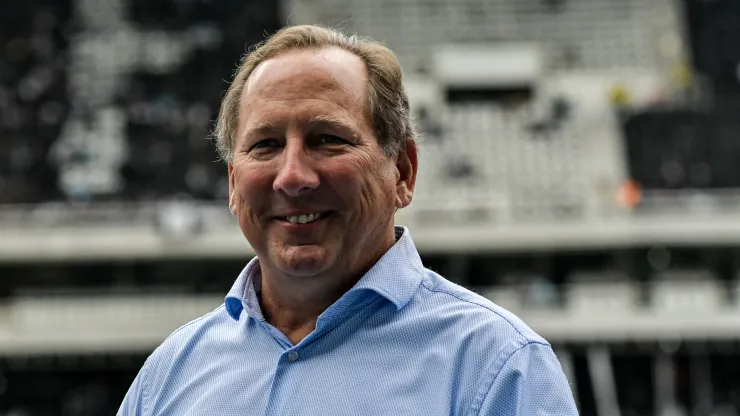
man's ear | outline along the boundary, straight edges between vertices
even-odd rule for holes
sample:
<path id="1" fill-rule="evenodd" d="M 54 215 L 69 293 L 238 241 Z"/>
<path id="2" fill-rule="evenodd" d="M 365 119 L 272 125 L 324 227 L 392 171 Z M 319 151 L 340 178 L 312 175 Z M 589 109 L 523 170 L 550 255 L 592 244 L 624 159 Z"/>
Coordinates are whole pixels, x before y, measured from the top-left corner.
<path id="1" fill-rule="evenodd" d="M 234 171 L 233 166 L 229 161 L 228 166 L 229 190 L 229 209 L 232 215 L 236 215 L 238 207 L 237 204 L 238 204 L 235 185 L 234 180 Z"/>
<path id="2" fill-rule="evenodd" d="M 418 169 L 418 149 L 415 140 L 408 138 L 405 144 L 405 148 L 402 148 L 396 158 L 396 166 L 399 173 L 399 178 L 396 187 L 396 209 L 404 208 L 410 204 L 412 200 Z"/>

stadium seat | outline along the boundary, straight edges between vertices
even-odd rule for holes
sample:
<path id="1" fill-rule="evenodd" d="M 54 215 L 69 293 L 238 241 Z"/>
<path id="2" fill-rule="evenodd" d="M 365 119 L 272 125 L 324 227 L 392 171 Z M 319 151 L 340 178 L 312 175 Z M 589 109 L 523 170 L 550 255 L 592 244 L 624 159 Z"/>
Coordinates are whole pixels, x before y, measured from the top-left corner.
<path id="1" fill-rule="evenodd" d="M 580 273 L 570 277 L 565 289 L 566 308 L 571 315 L 578 316 L 634 316 L 640 310 L 640 295 L 639 286 L 627 276 L 607 273 Z"/>
<path id="2" fill-rule="evenodd" d="M 650 284 L 650 294 L 652 309 L 656 314 L 690 316 L 710 315 L 724 308 L 725 303 L 724 290 L 716 278 L 709 272 L 698 270 L 672 270 L 656 274 Z"/>

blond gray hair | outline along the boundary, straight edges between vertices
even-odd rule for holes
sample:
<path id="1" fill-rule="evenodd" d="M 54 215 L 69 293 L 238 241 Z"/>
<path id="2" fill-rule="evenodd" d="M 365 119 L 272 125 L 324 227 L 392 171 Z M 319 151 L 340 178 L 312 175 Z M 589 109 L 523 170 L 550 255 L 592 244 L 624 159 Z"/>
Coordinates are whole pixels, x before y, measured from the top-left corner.
<path id="1" fill-rule="evenodd" d="M 349 36 L 336 29 L 313 25 L 301 25 L 283 28 L 265 41 L 254 46 L 248 53 L 243 56 L 230 86 L 221 104 L 213 135 L 219 155 L 226 162 L 232 162 L 239 117 L 240 98 L 249 76 L 260 63 L 283 53 L 294 50 L 337 47 L 352 53 L 362 59 L 366 67 L 368 79 L 368 103 L 369 115 L 379 143 L 386 154 L 393 155 L 406 150 L 407 140 L 416 140 L 416 131 L 411 118 L 408 98 L 403 87 L 401 67 L 393 52 L 381 43 L 354 35 Z"/>

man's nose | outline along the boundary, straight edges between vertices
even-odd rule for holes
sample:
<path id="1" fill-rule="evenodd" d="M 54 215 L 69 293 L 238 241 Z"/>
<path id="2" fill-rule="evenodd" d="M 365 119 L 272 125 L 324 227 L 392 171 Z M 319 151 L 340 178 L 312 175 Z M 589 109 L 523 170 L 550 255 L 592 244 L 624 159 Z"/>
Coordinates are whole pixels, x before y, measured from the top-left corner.
<path id="1" fill-rule="evenodd" d="M 282 159 L 279 171 L 273 183 L 273 189 L 277 192 L 283 192 L 287 195 L 293 197 L 301 196 L 317 188 L 320 183 L 320 179 L 314 168 L 314 162 L 301 145 L 293 144 L 287 144 L 282 154 Z"/>

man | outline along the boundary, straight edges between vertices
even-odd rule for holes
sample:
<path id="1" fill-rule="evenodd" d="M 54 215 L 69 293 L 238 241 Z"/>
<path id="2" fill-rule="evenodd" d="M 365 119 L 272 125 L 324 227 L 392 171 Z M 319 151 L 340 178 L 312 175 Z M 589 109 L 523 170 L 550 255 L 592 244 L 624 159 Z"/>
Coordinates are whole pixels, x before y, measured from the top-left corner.
<path id="1" fill-rule="evenodd" d="M 231 193 L 230 208 L 257 255 L 241 273 L 221 307 L 175 331 L 147 360 L 119 409 L 121 415 L 577 415 L 567 380 L 549 344 L 512 314 L 423 267 L 407 228 L 393 226 L 395 211 L 411 203 L 418 166 L 417 147 L 398 61 L 385 46 L 314 25 L 285 28 L 245 56 L 223 102 L 216 128 L 217 145 L 228 166 Z"/>

